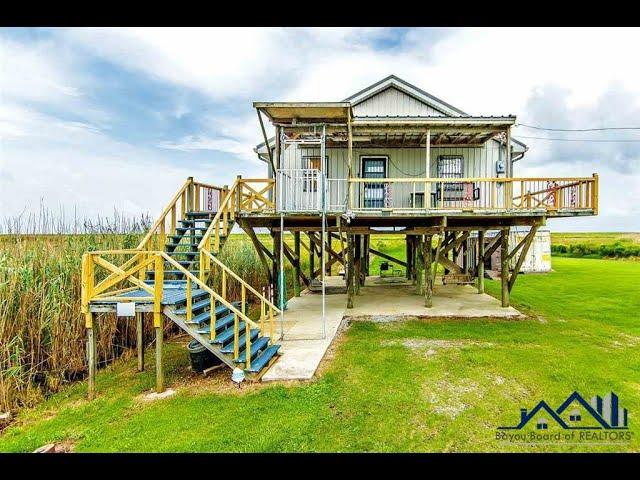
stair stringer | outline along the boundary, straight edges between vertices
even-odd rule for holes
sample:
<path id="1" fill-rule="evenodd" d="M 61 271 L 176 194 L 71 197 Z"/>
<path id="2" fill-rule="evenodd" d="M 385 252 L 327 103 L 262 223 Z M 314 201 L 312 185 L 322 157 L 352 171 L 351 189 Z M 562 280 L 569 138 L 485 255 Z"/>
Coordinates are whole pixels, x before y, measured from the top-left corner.
<path id="1" fill-rule="evenodd" d="M 200 334 L 189 326 L 184 320 L 181 315 L 176 314 L 174 311 L 174 307 L 170 306 L 165 306 L 163 311 L 166 316 L 199 343 L 212 353 L 230 368 L 233 369 L 238 366 L 230 357 L 230 356 L 220 351 L 222 347 L 215 344 L 211 344 L 207 335 Z"/>

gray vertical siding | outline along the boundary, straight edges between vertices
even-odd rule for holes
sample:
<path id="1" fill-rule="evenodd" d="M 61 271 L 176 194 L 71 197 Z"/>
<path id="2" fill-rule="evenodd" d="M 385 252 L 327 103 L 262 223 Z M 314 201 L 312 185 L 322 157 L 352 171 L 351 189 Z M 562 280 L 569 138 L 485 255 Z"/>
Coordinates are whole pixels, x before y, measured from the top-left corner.
<path id="1" fill-rule="evenodd" d="M 461 155 L 463 159 L 463 176 L 468 177 L 476 177 L 487 178 L 496 177 L 495 164 L 499 157 L 499 146 L 497 142 L 490 141 L 483 146 L 476 148 L 439 148 L 432 145 L 431 152 L 430 177 L 437 178 L 437 158 L 441 155 Z M 413 177 L 425 177 L 425 148 L 353 148 L 353 154 L 357 167 L 355 174 L 360 177 L 361 156 L 388 156 L 388 177 L 392 178 Z M 348 175 L 348 152 L 346 148 L 328 148 L 328 179 L 346 179 Z M 290 169 L 297 168 L 308 168 L 303 159 L 307 156 L 319 156 L 320 152 L 318 148 L 297 148 L 291 145 L 284 153 L 284 168 Z M 393 188 L 393 206 L 400 207 L 409 198 L 413 187 L 409 184 L 395 184 Z M 330 204 L 339 203 L 337 192 L 333 191 L 330 194 Z M 416 187 L 416 192 L 424 192 L 424 186 L 419 183 Z"/>
<path id="2" fill-rule="evenodd" d="M 418 100 L 411 96 L 391 87 L 376 95 L 358 104 L 353 106 L 353 112 L 355 117 L 362 116 L 443 116 L 443 113 Z"/>

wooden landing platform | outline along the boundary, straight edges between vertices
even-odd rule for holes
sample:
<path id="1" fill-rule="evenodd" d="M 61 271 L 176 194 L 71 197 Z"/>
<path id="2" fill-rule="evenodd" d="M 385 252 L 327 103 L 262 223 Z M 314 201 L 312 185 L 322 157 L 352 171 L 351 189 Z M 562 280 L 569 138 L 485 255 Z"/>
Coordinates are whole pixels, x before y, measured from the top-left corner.
<path id="1" fill-rule="evenodd" d="M 139 301 L 132 300 L 132 298 L 143 297 L 150 297 L 149 293 L 142 289 L 135 289 L 116 296 L 117 300 L 113 300 L 103 301 L 98 299 L 91 302 L 89 308 L 91 312 L 100 313 L 104 313 L 115 312 L 117 303 L 135 301 L 136 305 L 135 312 L 153 312 L 153 301 L 149 300 L 147 301 L 143 300 Z M 163 289 L 163 297 L 161 302 L 163 306 L 175 305 L 186 298 L 186 286 L 184 283 L 170 282 L 165 282 Z M 196 295 L 204 293 L 204 289 L 192 289 L 192 295 Z M 154 282 L 147 282 L 151 287 Z"/>

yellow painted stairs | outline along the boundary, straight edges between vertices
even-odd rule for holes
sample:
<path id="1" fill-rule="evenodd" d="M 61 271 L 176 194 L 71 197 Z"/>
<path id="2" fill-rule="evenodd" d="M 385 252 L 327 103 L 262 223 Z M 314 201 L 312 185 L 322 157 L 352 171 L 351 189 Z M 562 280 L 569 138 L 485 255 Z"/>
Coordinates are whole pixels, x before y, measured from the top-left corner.
<path id="1" fill-rule="evenodd" d="M 217 186 L 196 182 L 190 177 L 176 194 L 135 250 L 128 250 L 87 252 L 83 257 L 82 286 L 82 302 L 87 328 L 93 328 L 93 312 L 112 311 L 116 303 L 132 302 L 154 312 L 154 326 L 161 325 L 163 314 L 230 368 L 241 367 L 248 379 L 258 380 L 279 357 L 279 348 L 274 333 L 274 319 L 281 311 L 266 295 L 253 287 L 219 260 L 218 255 L 224 246 L 240 211 L 271 208 L 273 204 L 266 198 L 266 191 L 273 186 L 261 179 L 267 186 L 256 187 L 251 181 L 238 178 L 231 188 Z M 260 314 L 254 321 L 248 315 L 251 305 Z M 228 298 L 231 291 L 238 292 L 239 298 Z M 236 288 L 229 288 L 234 281 Z"/>

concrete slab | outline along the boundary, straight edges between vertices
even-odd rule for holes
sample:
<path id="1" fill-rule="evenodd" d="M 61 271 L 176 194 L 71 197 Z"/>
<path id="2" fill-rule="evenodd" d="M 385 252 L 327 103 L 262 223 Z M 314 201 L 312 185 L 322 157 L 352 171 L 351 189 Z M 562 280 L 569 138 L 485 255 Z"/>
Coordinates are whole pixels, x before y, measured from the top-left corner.
<path id="1" fill-rule="evenodd" d="M 305 290 L 300 297 L 295 297 L 289 300 L 282 327 L 284 338 L 278 342 L 281 346 L 282 357 L 262 376 L 262 381 L 279 380 L 306 380 L 312 378 L 327 349 L 335 336 L 344 316 L 346 301 L 346 295 L 327 295 L 325 312 L 326 324 L 326 335 L 323 339 L 322 322 L 322 296 Z M 281 328 L 279 317 L 277 328 Z"/>
<path id="2" fill-rule="evenodd" d="M 336 335 L 343 320 L 356 321 L 362 320 L 381 322 L 397 321 L 412 318 L 440 318 L 445 317 L 468 318 L 493 317 L 502 318 L 519 318 L 524 316 L 512 307 L 502 308 L 498 300 L 486 294 L 478 294 L 474 287 L 467 285 L 438 285 L 434 287 L 433 308 L 424 307 L 424 297 L 416 294 L 414 286 L 402 279 L 381 279 L 377 277 L 369 277 L 366 285 L 355 298 L 353 309 L 346 309 L 347 294 L 326 295 L 326 337 L 322 339 L 322 295 L 305 290 L 300 296 L 290 299 L 283 320 L 277 319 L 276 329 L 285 335 L 280 342 L 282 356 L 262 377 L 262 381 L 287 380 L 307 380 L 312 378 L 329 346 Z M 340 281 L 339 277 L 330 277 L 328 282 L 335 286 Z"/>
<path id="3" fill-rule="evenodd" d="M 403 285 L 384 286 L 372 285 L 361 287 L 361 296 L 356 296 L 353 309 L 346 311 L 345 315 L 356 320 L 383 321 L 401 320 L 408 317 L 415 318 L 452 317 L 475 318 L 483 317 L 512 318 L 522 317 L 522 314 L 513 307 L 503 308 L 499 300 L 487 294 L 478 294 L 475 287 L 468 285 L 434 285 L 433 306 L 429 308 L 424 307 L 424 297 L 416 294 L 414 285 Z"/>

